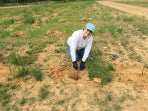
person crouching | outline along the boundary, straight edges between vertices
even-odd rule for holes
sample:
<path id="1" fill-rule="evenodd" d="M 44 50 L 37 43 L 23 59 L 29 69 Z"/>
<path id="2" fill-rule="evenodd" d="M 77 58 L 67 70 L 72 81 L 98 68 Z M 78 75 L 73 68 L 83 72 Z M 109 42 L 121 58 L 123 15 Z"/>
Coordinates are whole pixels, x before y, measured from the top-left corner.
<path id="1" fill-rule="evenodd" d="M 80 70 L 84 70 L 85 68 L 85 63 L 86 61 L 89 57 L 89 55 L 91 48 L 93 40 L 92 33 L 94 33 L 95 27 L 92 23 L 87 23 L 89 24 L 86 24 L 84 28 L 82 30 L 78 30 L 74 32 L 73 32 L 72 36 L 68 38 L 66 45 L 68 53 L 73 64 L 73 66 L 76 70 L 78 69 L 78 65 L 77 62 L 79 58 L 79 54 L 82 58 L 80 65 Z"/>

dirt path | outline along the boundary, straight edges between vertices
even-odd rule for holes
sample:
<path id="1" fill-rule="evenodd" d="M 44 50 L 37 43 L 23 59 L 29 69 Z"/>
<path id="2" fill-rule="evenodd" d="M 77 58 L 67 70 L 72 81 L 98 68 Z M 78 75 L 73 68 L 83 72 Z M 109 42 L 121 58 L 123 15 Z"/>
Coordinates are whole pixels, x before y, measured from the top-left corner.
<path id="1" fill-rule="evenodd" d="M 37 5 L 22 5 L 18 6 L 12 6 L 4 7 L 0 7 L 0 9 L 13 8 L 17 8 L 26 7 L 35 6 Z"/>
<path id="2" fill-rule="evenodd" d="M 148 8 L 141 7 L 128 5 L 126 4 L 115 3 L 110 1 L 98 1 L 99 3 L 113 8 L 119 9 L 119 10 L 127 12 L 133 14 L 141 16 L 146 16 L 144 17 L 148 19 Z"/>

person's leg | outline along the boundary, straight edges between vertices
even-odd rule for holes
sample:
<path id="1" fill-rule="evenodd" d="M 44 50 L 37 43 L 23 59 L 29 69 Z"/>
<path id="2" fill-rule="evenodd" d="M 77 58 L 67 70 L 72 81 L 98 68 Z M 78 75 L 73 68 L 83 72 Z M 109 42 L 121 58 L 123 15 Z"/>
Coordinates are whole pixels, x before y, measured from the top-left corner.
<path id="1" fill-rule="evenodd" d="M 78 61 L 78 50 L 76 50 L 76 61 Z"/>
<path id="2" fill-rule="evenodd" d="M 67 50 L 70 58 L 72 62 L 70 51 L 70 48 L 68 44 L 66 43 Z"/>
<path id="3" fill-rule="evenodd" d="M 84 54 L 85 49 L 86 48 L 83 48 L 79 50 L 80 55 L 81 53 L 82 59 Z M 87 58 L 88 60 L 89 56 L 89 54 Z"/>

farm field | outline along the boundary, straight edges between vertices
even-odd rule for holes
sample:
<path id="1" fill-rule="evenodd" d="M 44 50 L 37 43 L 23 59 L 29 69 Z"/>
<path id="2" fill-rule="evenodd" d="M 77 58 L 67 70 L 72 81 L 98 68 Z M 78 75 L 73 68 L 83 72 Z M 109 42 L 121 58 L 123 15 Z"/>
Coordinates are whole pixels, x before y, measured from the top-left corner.
<path id="1" fill-rule="evenodd" d="M 92 2 L 87 1 L 83 2 L 71 2 L 63 3 L 51 2 L 44 4 L 38 4 L 37 6 L 5 9 L 0 9 L 0 104 L 0 111 L 26 111 L 30 110 L 35 111 L 140 111 L 147 111 L 148 109 L 148 51 L 148 20 L 145 16 L 134 15 L 103 5 L 98 2 Z M 74 74 L 77 73 L 73 68 L 66 49 L 66 42 L 73 32 L 81 29 L 89 22 L 94 24 L 96 27 L 95 33 L 93 35 L 93 44 L 90 56 L 91 58 L 87 61 L 85 70 L 79 72 L 79 79 L 77 80 L 72 79 Z M 117 60 L 112 60 L 111 56 L 114 50 L 117 54 Z M 98 81 L 94 80 L 99 77 Z"/>

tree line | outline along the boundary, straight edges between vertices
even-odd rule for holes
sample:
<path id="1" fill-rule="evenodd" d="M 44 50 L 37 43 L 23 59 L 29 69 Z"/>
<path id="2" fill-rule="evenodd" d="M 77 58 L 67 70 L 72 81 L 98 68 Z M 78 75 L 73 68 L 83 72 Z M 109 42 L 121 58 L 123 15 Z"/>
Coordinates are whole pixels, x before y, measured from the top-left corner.
<path id="1" fill-rule="evenodd" d="M 0 0 L 0 3 L 22 3 L 33 2 L 46 1 L 66 1 L 64 0 Z"/>

